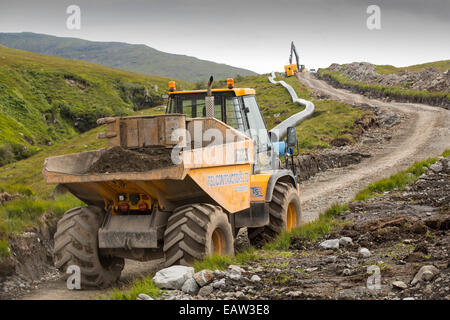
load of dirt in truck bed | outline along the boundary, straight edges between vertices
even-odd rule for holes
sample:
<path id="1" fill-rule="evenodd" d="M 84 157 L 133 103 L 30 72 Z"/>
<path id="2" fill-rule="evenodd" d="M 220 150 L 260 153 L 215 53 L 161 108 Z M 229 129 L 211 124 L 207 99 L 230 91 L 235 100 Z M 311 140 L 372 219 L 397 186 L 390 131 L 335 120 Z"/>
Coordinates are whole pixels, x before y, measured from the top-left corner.
<path id="1" fill-rule="evenodd" d="M 133 150 L 127 149 L 118 146 L 110 149 L 103 153 L 97 161 L 88 169 L 86 173 L 104 173 L 127 172 L 143 172 L 168 167 L 174 165 L 171 159 L 171 149 L 159 147 L 150 147 L 134 149 Z"/>

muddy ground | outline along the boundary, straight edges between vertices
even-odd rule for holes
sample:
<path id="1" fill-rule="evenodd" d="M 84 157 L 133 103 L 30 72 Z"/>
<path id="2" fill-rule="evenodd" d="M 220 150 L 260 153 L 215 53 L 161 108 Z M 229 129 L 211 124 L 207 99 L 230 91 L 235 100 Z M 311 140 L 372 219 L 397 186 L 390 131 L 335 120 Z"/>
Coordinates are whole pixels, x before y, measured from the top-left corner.
<path id="1" fill-rule="evenodd" d="M 225 273 L 217 278 L 225 278 L 225 286 L 202 298 L 213 299 L 411 299 L 450 299 L 450 189 L 450 157 L 442 160 L 419 179 L 404 191 L 392 191 L 380 197 L 360 202 L 352 202 L 349 211 L 338 217 L 340 224 L 330 235 L 313 243 L 300 238 L 294 239 L 288 251 L 276 253 L 268 252 L 263 253 L 263 259 L 243 265 L 243 277 L 238 280 L 233 280 Z M 423 280 L 411 285 L 411 283 L 420 268 L 427 265 L 437 267 L 437 272 L 429 281 Z M 334 249 L 322 249 L 319 245 L 323 240 L 350 237 L 353 243 Z M 369 266 L 375 266 L 380 271 L 381 287 L 377 289 L 371 289 L 367 286 Z M 364 258 L 358 254 L 360 248 L 367 248 L 371 253 L 370 257 Z M 254 274 L 260 277 L 260 281 L 249 281 Z"/>

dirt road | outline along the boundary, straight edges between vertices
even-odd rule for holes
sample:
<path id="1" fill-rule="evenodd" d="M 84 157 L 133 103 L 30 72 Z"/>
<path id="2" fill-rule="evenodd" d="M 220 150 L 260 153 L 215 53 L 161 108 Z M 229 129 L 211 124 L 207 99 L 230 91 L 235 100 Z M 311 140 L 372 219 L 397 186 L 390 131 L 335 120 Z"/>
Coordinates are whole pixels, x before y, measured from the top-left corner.
<path id="1" fill-rule="evenodd" d="M 357 192 L 369 183 L 390 175 L 411 165 L 414 161 L 437 155 L 443 152 L 446 148 L 450 148 L 450 111 L 441 108 L 415 104 L 384 102 L 369 99 L 363 96 L 332 87 L 325 82 L 317 79 L 309 73 L 302 73 L 299 77 L 300 81 L 310 88 L 319 91 L 332 99 L 349 103 L 369 104 L 386 111 L 394 111 L 403 115 L 405 119 L 395 130 L 392 134 L 392 139 L 372 150 L 372 157 L 364 160 L 359 164 L 343 168 L 330 170 L 319 174 L 302 184 L 302 200 L 304 216 L 304 221 L 310 221 L 315 219 L 319 213 L 326 209 L 333 203 L 351 200 Z M 103 290 L 81 291 L 70 291 L 66 289 L 65 282 L 61 280 L 42 284 L 38 289 L 23 297 L 23 299 L 92 299 L 107 291 Z M 128 260 L 120 282 L 125 283 L 143 274 L 154 272 L 158 265 L 154 262 L 142 263 Z"/>
<path id="2" fill-rule="evenodd" d="M 392 134 L 392 139 L 372 150 L 372 157 L 364 160 L 360 163 L 349 167 L 330 170 L 319 174 L 302 184 L 302 201 L 304 213 L 304 221 L 310 221 L 316 219 L 318 214 L 326 209 L 333 203 L 351 200 L 357 192 L 371 182 L 388 176 L 411 165 L 416 161 L 441 154 L 444 150 L 450 148 L 450 111 L 437 107 L 433 107 L 425 105 L 406 103 L 384 102 L 367 98 L 349 91 L 335 88 L 324 81 L 317 79 L 312 73 L 302 73 L 297 75 L 301 82 L 308 87 L 317 91 L 331 99 L 351 104 L 355 103 L 372 105 L 386 111 L 392 111 L 403 115 L 405 119 L 395 130 Z"/>

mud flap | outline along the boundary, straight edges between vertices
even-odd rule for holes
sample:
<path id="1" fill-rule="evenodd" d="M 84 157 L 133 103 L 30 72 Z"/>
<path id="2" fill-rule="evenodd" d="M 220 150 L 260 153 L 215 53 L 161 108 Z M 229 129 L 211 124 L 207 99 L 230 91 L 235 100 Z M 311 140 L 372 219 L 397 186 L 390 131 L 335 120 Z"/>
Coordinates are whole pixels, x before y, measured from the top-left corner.
<path id="1" fill-rule="evenodd" d="M 265 226 L 269 224 L 269 203 L 265 202 L 251 202 L 251 209 L 239 212 L 233 215 L 235 220 L 234 222 L 236 228 L 247 227 L 261 227 Z"/>
<path id="2" fill-rule="evenodd" d="M 99 248 L 103 249 L 112 248 L 121 248 L 130 250 L 133 248 L 157 248 L 157 229 L 151 226 L 151 215 L 139 215 L 117 216 L 109 215 L 104 224 L 98 231 Z"/>

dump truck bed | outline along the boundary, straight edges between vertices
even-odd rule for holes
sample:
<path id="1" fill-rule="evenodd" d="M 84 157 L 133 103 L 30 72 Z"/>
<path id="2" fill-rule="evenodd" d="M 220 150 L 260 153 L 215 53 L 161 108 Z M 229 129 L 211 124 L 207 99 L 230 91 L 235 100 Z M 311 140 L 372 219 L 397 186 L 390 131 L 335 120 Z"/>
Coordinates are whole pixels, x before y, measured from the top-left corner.
<path id="1" fill-rule="evenodd" d="M 240 132 L 213 118 L 189 119 L 188 131 L 195 123 L 202 123 L 207 130 L 213 128 L 223 131 L 227 130 L 233 133 L 233 137 L 228 136 L 229 142 L 221 143 L 200 144 L 198 148 L 183 150 L 180 154 L 179 163 L 171 163 L 165 166 L 136 172 L 90 172 L 90 168 L 106 153 L 117 145 L 110 148 L 52 157 L 45 159 L 43 174 L 46 182 L 52 184 L 62 184 L 73 194 L 88 204 L 100 205 L 105 202 L 112 201 L 121 193 L 145 193 L 156 199 L 163 208 L 171 210 L 190 199 L 196 202 L 204 201 L 219 204 L 230 212 L 236 212 L 249 207 L 249 187 L 251 171 L 251 165 L 253 161 L 253 141 Z M 191 141 L 187 141 L 187 145 L 196 145 Z M 174 150 L 172 145 L 168 150 Z"/>

